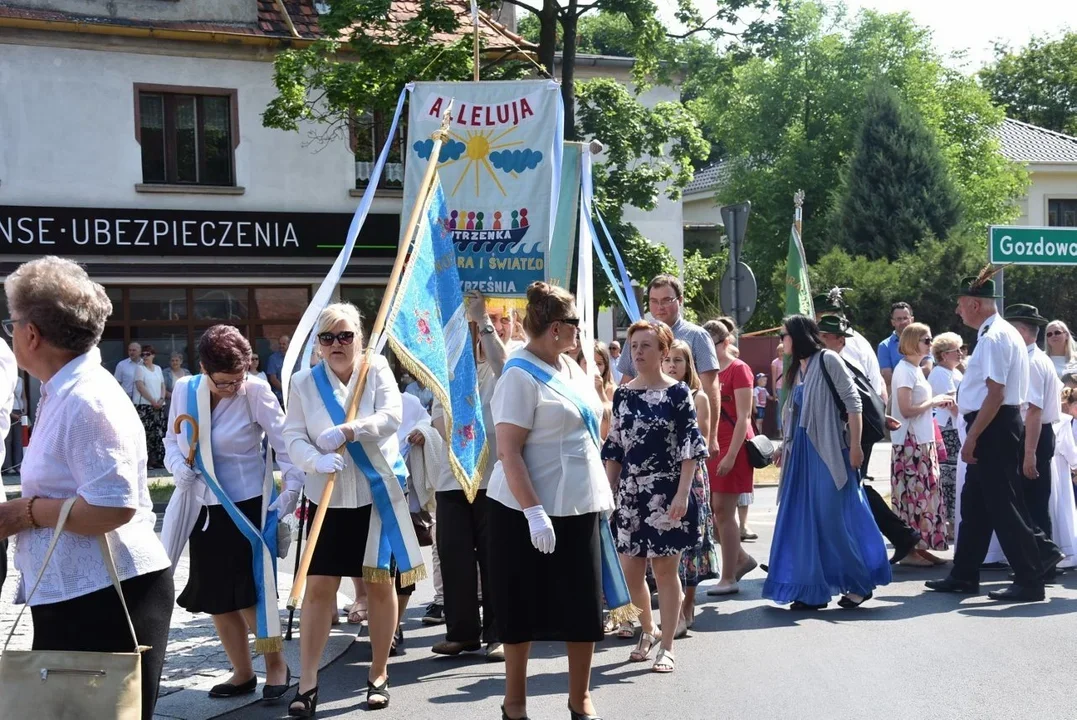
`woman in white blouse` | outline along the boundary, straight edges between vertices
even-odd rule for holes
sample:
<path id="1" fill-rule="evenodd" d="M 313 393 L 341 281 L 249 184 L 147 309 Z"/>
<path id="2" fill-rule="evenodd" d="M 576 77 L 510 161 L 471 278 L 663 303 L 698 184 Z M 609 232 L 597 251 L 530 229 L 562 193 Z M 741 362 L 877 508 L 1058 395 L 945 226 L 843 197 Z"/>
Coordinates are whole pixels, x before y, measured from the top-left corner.
<path id="1" fill-rule="evenodd" d="M 336 610 L 336 592 L 342 577 L 363 577 L 373 501 L 370 481 L 349 453 L 336 452 L 343 444 L 361 441 L 376 445 L 389 467 L 401 462 L 396 434 L 404 413 L 400 390 L 384 356 L 375 355 L 369 368 L 355 421 L 343 424 L 334 423 L 317 383 L 326 381 L 336 401 L 345 409 L 356 387 L 363 353 L 362 325 L 358 309 L 348 302 L 326 306 L 318 318 L 317 335 L 324 362 L 296 373 L 291 380 L 285 433 L 292 459 L 307 475 L 306 495 L 312 500 L 308 511 L 313 517 L 330 473 L 338 475 L 308 572 L 301 623 L 301 673 L 298 691 L 289 708 L 289 715 L 309 718 L 316 711 L 318 700 L 318 667 Z M 399 618 L 397 592 L 409 592 L 399 587 L 399 576 L 396 585 L 382 582 L 365 582 L 372 655 L 367 682 L 368 708 L 379 709 L 389 705 L 387 662 Z M 400 531 L 415 532 L 410 525 Z"/>
<path id="2" fill-rule="evenodd" d="M 959 421 L 957 408 L 956 404 L 945 408 L 935 408 L 933 413 L 943 438 L 946 454 L 946 462 L 940 462 L 940 480 L 948 515 L 948 540 L 953 538 L 953 526 L 956 521 L 956 482 L 961 443 L 958 426 Z M 963 376 L 958 367 L 962 360 L 961 348 L 963 341 L 959 334 L 948 332 L 936 336 L 932 343 L 932 354 L 935 364 L 927 378 L 934 396 L 947 395 L 955 398 Z"/>
<path id="3" fill-rule="evenodd" d="M 162 369 L 154 364 L 155 350 L 152 345 L 144 345 L 141 350 L 141 364 L 135 369 L 135 389 L 133 400 L 146 435 L 148 458 L 148 468 L 153 469 L 163 467 L 164 453 L 163 438 L 166 420 L 165 409 L 166 389 Z"/>
<path id="4" fill-rule="evenodd" d="M 249 376 L 258 378 L 268 383 L 266 373 L 260 370 L 260 357 L 256 354 L 252 354 L 251 359 L 251 364 L 248 373 Z"/>
<path id="5" fill-rule="evenodd" d="M 20 597 L 41 573 L 40 587 L 27 601 L 32 612 L 34 650 L 106 652 L 130 652 L 133 644 L 129 626 L 97 544 L 86 539 L 106 533 L 139 645 L 150 646 L 142 655 L 142 718 L 152 718 L 167 644 L 174 592 L 169 560 L 154 532 L 155 518 L 147 484 L 145 440 L 138 417 L 122 388 L 102 366 L 97 346 L 112 307 L 104 289 L 73 262 L 47 256 L 21 266 L 4 281 L 11 319 L 3 321 L 19 365 L 42 383 L 35 430 L 22 465 L 22 499 L 0 503 L 0 539 L 17 534 L 15 563 L 22 574 Z M 63 504 L 71 497 L 77 498 L 49 565 L 42 567 Z"/>
<path id="6" fill-rule="evenodd" d="M 209 613 L 234 671 L 229 680 L 210 689 L 210 697 L 221 698 L 254 693 L 258 682 L 251 661 L 247 632 L 258 627 L 256 610 L 257 596 L 252 546 L 199 470 L 187 465 L 187 438 L 176 435 L 175 419 L 184 414 L 197 415 L 199 403 L 192 407 L 189 398 L 208 386 L 208 417 L 199 416 L 198 451 L 210 448 L 213 472 L 224 495 L 254 526 L 262 529 L 266 463 L 262 447 L 267 436 L 283 476 L 283 491 L 268 508 L 282 518 L 294 510 L 304 478 L 302 472 L 292 466 L 284 437 L 284 414 L 268 384 L 246 376 L 251 352 L 248 340 L 233 326 L 217 325 L 208 329 L 198 341 L 201 374 L 179 379 L 174 386 L 166 439 L 166 465 L 173 475 L 177 491 L 193 492 L 202 506 L 189 534 L 190 573 L 188 583 L 175 602 L 189 611 Z M 263 700 L 281 699 L 289 688 L 290 672 L 280 651 L 265 653 L 266 675 Z"/>
<path id="7" fill-rule="evenodd" d="M 919 366 L 932 347 L 930 328 L 922 323 L 912 323 L 902 330 L 898 348 L 904 357 L 893 370 L 891 386 L 894 399 L 892 412 L 901 427 L 891 431 L 892 452 L 892 503 L 897 514 L 910 526 L 921 533 L 921 542 L 916 550 L 900 562 L 905 565 L 928 566 L 945 562 L 929 551 L 947 549 L 947 510 L 941 487 L 932 409 L 948 409 L 954 405 L 955 399 L 947 394 L 935 395 Z"/>
<path id="8" fill-rule="evenodd" d="M 600 515 L 613 509 L 613 497 L 596 444 L 576 403 L 554 389 L 553 382 L 588 404 L 592 417 L 601 418 L 603 408 L 590 377 L 563 353 L 575 344 L 579 320 L 572 296 L 564 289 L 535 282 L 528 290 L 528 304 L 524 324 L 530 342 L 512 355 L 495 390 L 492 407 L 499 457 L 488 486 L 490 591 L 506 660 L 506 686 L 502 718 L 526 718 L 526 685 L 529 650 L 533 641 L 565 641 L 569 663 L 569 706 L 572 719 L 596 715 L 588 687 L 594 643 L 603 639 L 600 543 Z M 519 360 L 552 380 L 544 381 L 523 367 L 512 365 Z"/>
<path id="9" fill-rule="evenodd" d="M 1066 323 L 1061 320 L 1052 320 L 1045 329 L 1046 353 L 1050 358 L 1060 379 L 1067 368 L 1077 363 L 1077 343 L 1074 339 Z"/>

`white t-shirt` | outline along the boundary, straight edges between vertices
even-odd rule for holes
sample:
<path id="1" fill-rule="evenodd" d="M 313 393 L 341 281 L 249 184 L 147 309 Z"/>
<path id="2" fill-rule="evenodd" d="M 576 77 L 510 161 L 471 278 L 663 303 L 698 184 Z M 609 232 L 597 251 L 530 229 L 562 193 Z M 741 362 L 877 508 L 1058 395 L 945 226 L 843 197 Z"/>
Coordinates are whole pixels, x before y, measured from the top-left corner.
<path id="1" fill-rule="evenodd" d="M 151 405 L 151 401 L 147 400 L 138 389 L 137 382 L 142 382 L 146 390 L 154 400 L 161 401 L 164 397 L 164 381 L 162 369 L 154 364 L 151 369 L 143 365 L 139 365 L 135 370 L 135 385 L 132 398 L 136 406 Z"/>
<path id="2" fill-rule="evenodd" d="M 939 365 L 935 365 L 929 374 L 928 381 L 933 395 L 955 395 L 962 380 L 962 373 L 956 369 L 951 370 Z M 948 427 L 955 418 L 949 408 L 934 408 L 933 414 L 940 427 Z"/>
<path id="3" fill-rule="evenodd" d="M 10 417 L 12 409 L 16 408 L 21 409 L 21 398 L 22 386 L 15 357 L 12 351 L 4 340 L 0 337 L 0 438 L 5 440 L 10 429 Z M 5 443 L 0 440 L 0 465 L 2 465 L 5 455 Z M 0 502 L 4 502 L 7 494 L 0 489 Z"/>
<path id="4" fill-rule="evenodd" d="M 933 416 L 930 409 L 913 418 L 906 418 L 901 412 L 898 392 L 900 388 L 911 388 L 911 404 L 916 405 L 921 404 L 931 397 L 932 389 L 920 368 L 903 359 L 894 367 L 891 385 L 893 392 L 892 415 L 903 424 L 898 430 L 891 431 L 892 445 L 904 445 L 907 433 L 911 432 L 916 444 L 926 444 L 934 441 Z"/>
<path id="5" fill-rule="evenodd" d="M 876 352 L 862 335 L 853 329 L 851 338 L 847 338 L 845 346 L 841 354 L 843 358 L 853 360 L 868 379 L 876 393 L 882 396 L 885 389 L 885 384 L 882 377 Z"/>
<path id="6" fill-rule="evenodd" d="M 1054 366 L 1044 351 L 1039 349 L 1036 345 L 1027 345 L 1030 373 L 1027 400 L 1022 406 L 1022 417 L 1026 416 L 1029 403 L 1033 404 L 1042 409 L 1041 423 L 1052 424 L 1059 420 L 1061 413 L 1061 394 L 1063 386 L 1055 371 Z"/>
<path id="7" fill-rule="evenodd" d="M 1026 345 L 1022 337 L 1012 325 L 996 313 L 984 322 L 978 330 L 978 339 L 974 350 L 967 363 L 958 398 L 960 413 L 965 414 L 980 410 L 987 396 L 987 379 L 991 380 L 1004 386 L 1003 405 L 1018 407 L 1027 399 L 1029 372 Z"/>
<path id="8" fill-rule="evenodd" d="M 549 516 L 572 516 L 613 510 L 614 502 L 599 451 L 574 404 L 522 369 L 509 367 L 498 381 L 491 404 L 494 424 L 511 424 L 530 430 L 523 447 L 523 458 L 536 494 Z M 590 376 L 571 360 L 562 356 L 559 360 L 560 368 L 554 368 L 526 350 L 520 350 L 513 355 L 531 362 L 555 375 L 588 402 L 596 416 L 600 417 L 603 409 Z M 523 510 L 509 487 L 501 462 L 497 461 L 489 482 L 488 497 L 512 509 Z"/>

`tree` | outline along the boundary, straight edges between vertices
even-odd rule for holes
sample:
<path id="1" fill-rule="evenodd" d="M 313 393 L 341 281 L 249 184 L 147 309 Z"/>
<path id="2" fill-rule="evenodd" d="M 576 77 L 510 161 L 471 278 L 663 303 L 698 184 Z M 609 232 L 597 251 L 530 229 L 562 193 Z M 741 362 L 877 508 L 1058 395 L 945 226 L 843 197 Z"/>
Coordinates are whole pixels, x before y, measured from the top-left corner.
<path id="1" fill-rule="evenodd" d="M 765 57 L 753 57 L 733 68 L 730 83 L 712 83 L 713 91 L 703 92 L 693 103 L 709 134 L 721 141 L 730 170 L 715 199 L 722 204 L 751 200 L 752 218 L 748 227 L 743 257 L 759 277 L 775 281 L 771 292 L 761 287 L 759 308 L 751 325 L 766 327 L 780 317 L 781 280 L 793 211 L 792 196 L 799 188 L 806 191 L 803 238 L 809 264 L 835 245 L 834 228 L 829 222 L 842 173 L 853 151 L 867 91 L 876 84 L 887 84 L 922 118 L 943 155 L 963 210 L 963 228 L 985 230 L 988 224 L 1007 221 L 1017 216 L 1016 201 L 1027 185 L 1027 172 L 1002 158 L 995 133 L 1004 116 L 974 79 L 949 70 L 931 45 L 930 32 L 914 23 L 908 14 L 887 14 L 865 11 L 850 20 L 841 9 L 805 1 L 792 8 L 787 32 L 778 38 Z M 697 86 L 706 86 L 705 78 L 696 78 Z"/>
<path id="2" fill-rule="evenodd" d="M 1054 39 L 1049 36 L 1033 37 L 1025 48 L 1016 51 L 1004 44 L 996 44 L 994 62 L 979 72 L 980 80 L 995 102 L 1005 107 L 1008 115 L 1013 118 L 1059 132 L 1077 136 L 1077 32 L 1067 32 Z"/>
<path id="3" fill-rule="evenodd" d="M 944 240 L 957 224 L 960 216 L 959 199 L 933 135 L 916 112 L 910 109 L 891 88 L 879 84 L 869 92 L 865 106 L 864 117 L 849 166 L 843 176 L 834 211 L 834 224 L 837 228 L 837 242 L 851 251 L 873 258 L 885 257 L 894 259 L 902 252 L 911 250 L 930 234 Z"/>

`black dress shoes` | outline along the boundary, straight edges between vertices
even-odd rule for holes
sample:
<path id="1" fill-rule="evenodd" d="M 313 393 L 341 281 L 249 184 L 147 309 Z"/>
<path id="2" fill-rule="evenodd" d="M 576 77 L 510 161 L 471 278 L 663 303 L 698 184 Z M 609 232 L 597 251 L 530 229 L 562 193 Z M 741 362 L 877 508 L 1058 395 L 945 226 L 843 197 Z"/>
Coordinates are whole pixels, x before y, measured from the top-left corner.
<path id="1" fill-rule="evenodd" d="M 921 534 L 914 529 L 910 529 L 905 538 L 899 543 L 894 545 L 894 552 L 890 560 L 890 564 L 895 564 L 903 559 L 918 545 L 921 540 Z"/>
<path id="2" fill-rule="evenodd" d="M 1042 585 L 1030 586 L 1024 586 L 1013 584 L 1006 588 L 1001 590 L 993 590 L 988 593 L 988 597 L 993 600 L 1009 602 L 1036 602 L 1045 600 L 1045 592 Z"/>
<path id="3" fill-rule="evenodd" d="M 1040 577 L 1054 577 L 1057 565 L 1067 557 L 1059 550 L 1057 550 L 1046 558 L 1041 559 L 1041 566 L 1043 569 L 1043 575 Z"/>
<path id="4" fill-rule="evenodd" d="M 956 579 L 951 576 L 945 578 L 940 580 L 931 580 L 926 582 L 925 585 L 928 589 L 938 592 L 960 594 L 975 594 L 979 592 L 979 587 L 978 583 Z"/>
<path id="5" fill-rule="evenodd" d="M 255 693 L 258 681 L 257 676 L 253 676 L 250 680 L 238 685 L 230 683 L 223 683 L 212 687 L 209 692 L 209 697 L 214 698 L 226 698 Z"/>

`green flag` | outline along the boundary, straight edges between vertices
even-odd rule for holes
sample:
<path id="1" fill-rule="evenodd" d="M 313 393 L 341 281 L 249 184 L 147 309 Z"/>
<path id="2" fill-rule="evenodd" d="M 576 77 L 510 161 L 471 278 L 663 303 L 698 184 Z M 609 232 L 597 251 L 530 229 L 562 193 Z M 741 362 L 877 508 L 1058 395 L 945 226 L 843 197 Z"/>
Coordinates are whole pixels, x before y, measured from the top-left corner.
<path id="1" fill-rule="evenodd" d="M 814 312 L 804 250 L 801 240 L 794 225 L 791 230 L 787 260 L 787 266 L 785 282 L 785 315 L 799 314 L 814 318 Z"/>

